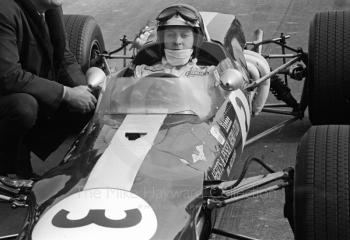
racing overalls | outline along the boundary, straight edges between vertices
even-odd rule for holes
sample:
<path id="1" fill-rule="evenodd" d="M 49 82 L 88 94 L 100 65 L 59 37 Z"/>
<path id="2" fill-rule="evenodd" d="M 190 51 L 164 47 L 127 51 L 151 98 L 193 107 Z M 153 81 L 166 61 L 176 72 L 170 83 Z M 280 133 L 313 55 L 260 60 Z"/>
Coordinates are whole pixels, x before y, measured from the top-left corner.
<path id="1" fill-rule="evenodd" d="M 197 59 L 193 59 L 189 61 L 186 65 L 179 67 L 175 67 L 169 64 L 166 59 L 167 58 L 163 57 L 161 62 L 152 66 L 144 65 L 140 65 L 136 66 L 134 73 L 134 76 L 138 78 L 146 76 L 155 73 L 167 73 L 172 74 L 178 77 L 184 77 L 188 78 L 195 77 L 206 76 L 212 71 L 215 69 L 215 66 L 200 66 L 196 65 Z"/>

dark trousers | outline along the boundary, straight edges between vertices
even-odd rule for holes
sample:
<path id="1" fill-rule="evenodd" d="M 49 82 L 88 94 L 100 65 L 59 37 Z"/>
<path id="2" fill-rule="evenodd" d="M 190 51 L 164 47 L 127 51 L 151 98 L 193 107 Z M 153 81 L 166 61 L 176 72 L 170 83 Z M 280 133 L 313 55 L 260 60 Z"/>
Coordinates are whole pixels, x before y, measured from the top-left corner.
<path id="1" fill-rule="evenodd" d="M 16 93 L 0 97 L 0 174 L 12 173 L 16 173 L 22 176 L 27 176 L 31 174 L 32 170 L 30 163 L 30 150 L 40 157 L 43 161 L 70 135 L 79 132 L 90 119 L 91 114 L 83 114 L 72 112 L 63 104 L 59 108 L 55 114 L 49 118 L 40 109 L 40 105 L 34 97 L 28 94 L 22 93 Z"/>

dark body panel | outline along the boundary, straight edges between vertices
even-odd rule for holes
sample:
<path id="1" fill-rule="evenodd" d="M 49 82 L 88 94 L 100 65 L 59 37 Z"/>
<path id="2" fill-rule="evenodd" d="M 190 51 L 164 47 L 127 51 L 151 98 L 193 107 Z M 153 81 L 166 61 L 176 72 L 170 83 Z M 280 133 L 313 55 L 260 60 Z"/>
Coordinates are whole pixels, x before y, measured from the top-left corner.
<path id="1" fill-rule="evenodd" d="M 52 227 L 53 219 L 47 220 L 47 215 L 56 217 L 64 208 L 57 210 L 55 207 L 80 192 L 84 193 L 93 190 L 119 189 L 132 193 L 146 201 L 156 216 L 156 229 L 152 239 L 195 239 L 196 233 L 207 239 L 210 232 L 210 226 L 215 222 L 215 212 L 211 212 L 203 208 L 203 181 L 232 179 L 231 173 L 241 154 L 249 127 L 250 117 L 250 108 L 247 95 L 240 90 L 227 92 L 227 96 L 220 101 L 209 94 L 213 105 L 207 109 L 213 109 L 213 114 L 201 119 L 192 113 L 176 114 L 165 114 L 163 119 L 155 113 L 151 114 L 107 114 L 113 100 L 109 95 L 107 102 L 100 98 L 95 116 L 81 134 L 59 166 L 46 174 L 33 186 L 33 192 L 37 215 L 41 217 L 36 220 L 36 226 L 40 225 L 43 230 L 41 219 L 46 219 L 48 226 Z M 145 140 L 151 145 L 144 155 L 136 156 L 140 146 L 136 144 L 135 155 L 126 146 L 120 146 L 128 142 L 134 147 L 135 142 Z M 145 119 L 141 127 L 145 127 L 145 131 L 133 131 L 134 127 L 130 119 Z M 138 165 L 127 166 L 126 172 L 131 171 L 135 176 L 126 175 L 125 180 L 121 177 L 130 157 L 130 162 L 137 161 Z M 84 237 L 84 228 L 95 227 L 91 224 L 76 229 Z M 111 154 L 114 149 L 122 150 L 128 154 Z M 146 122 L 152 114 L 159 123 Z M 109 77 L 108 82 L 117 82 L 117 74 Z M 107 84 L 104 96 L 112 93 L 111 87 Z M 40 229 L 34 227 L 35 236 L 40 236 Z M 82 198 L 78 204 L 84 206 L 86 199 Z M 212 86 L 214 96 L 218 86 Z M 66 234 L 67 228 L 57 229 Z M 153 126 L 158 124 L 158 128 L 154 134 Z M 81 216 L 81 221 L 89 216 L 90 210 L 87 216 Z M 146 137 L 155 134 L 151 141 Z M 81 206 L 77 206 L 72 211 L 78 211 Z M 128 139 L 121 141 L 120 136 Z M 107 219 L 112 222 L 118 220 Z"/>
<path id="2" fill-rule="evenodd" d="M 204 121 L 199 121 L 198 117 L 193 115 L 167 115 L 154 141 L 153 145 L 142 162 L 132 185 L 130 191 L 143 199 L 151 206 L 157 217 L 158 227 L 153 239 L 172 239 L 177 235 L 181 239 L 191 239 L 195 231 L 193 223 L 202 203 L 203 180 L 227 180 L 234 162 L 238 159 L 242 149 L 242 139 L 237 117 L 230 101 L 226 100 L 214 116 Z M 49 172 L 39 181 L 33 187 L 38 213 L 42 214 L 63 199 L 79 191 L 83 191 L 90 174 L 96 163 L 100 159 L 119 127 L 125 119 L 125 115 L 102 115 L 97 113 L 95 117 L 84 130 L 64 159 L 60 166 Z M 105 177 L 102 172 L 101 178 Z"/>

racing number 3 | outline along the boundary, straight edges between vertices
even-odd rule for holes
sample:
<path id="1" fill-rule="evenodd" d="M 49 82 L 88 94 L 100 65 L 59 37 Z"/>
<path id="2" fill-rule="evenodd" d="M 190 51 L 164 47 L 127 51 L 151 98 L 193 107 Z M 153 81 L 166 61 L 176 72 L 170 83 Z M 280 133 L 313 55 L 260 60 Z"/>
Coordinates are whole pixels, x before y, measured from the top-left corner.
<path id="1" fill-rule="evenodd" d="M 62 209 L 55 215 L 52 221 L 53 225 L 59 228 L 73 228 L 82 227 L 93 223 L 100 226 L 110 228 L 126 228 L 131 227 L 137 225 L 141 221 L 142 217 L 141 213 L 139 209 L 135 209 L 125 210 L 126 216 L 124 219 L 117 220 L 113 220 L 106 217 L 104 209 L 91 209 L 87 215 L 87 216 L 81 219 L 73 220 L 68 219 L 67 216 L 69 213 L 69 211 Z"/>

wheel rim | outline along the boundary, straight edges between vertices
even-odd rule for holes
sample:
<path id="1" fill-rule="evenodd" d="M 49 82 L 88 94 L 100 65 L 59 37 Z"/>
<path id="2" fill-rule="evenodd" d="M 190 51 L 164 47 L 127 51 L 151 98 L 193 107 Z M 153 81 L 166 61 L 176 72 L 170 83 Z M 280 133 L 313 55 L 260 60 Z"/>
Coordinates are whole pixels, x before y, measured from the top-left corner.
<path id="1" fill-rule="evenodd" d="M 101 47 L 98 41 L 99 40 L 93 40 L 93 41 L 90 48 L 89 55 L 89 64 L 88 66 L 90 67 L 102 65 L 103 64 L 99 63 L 99 55 L 101 52 Z"/>

